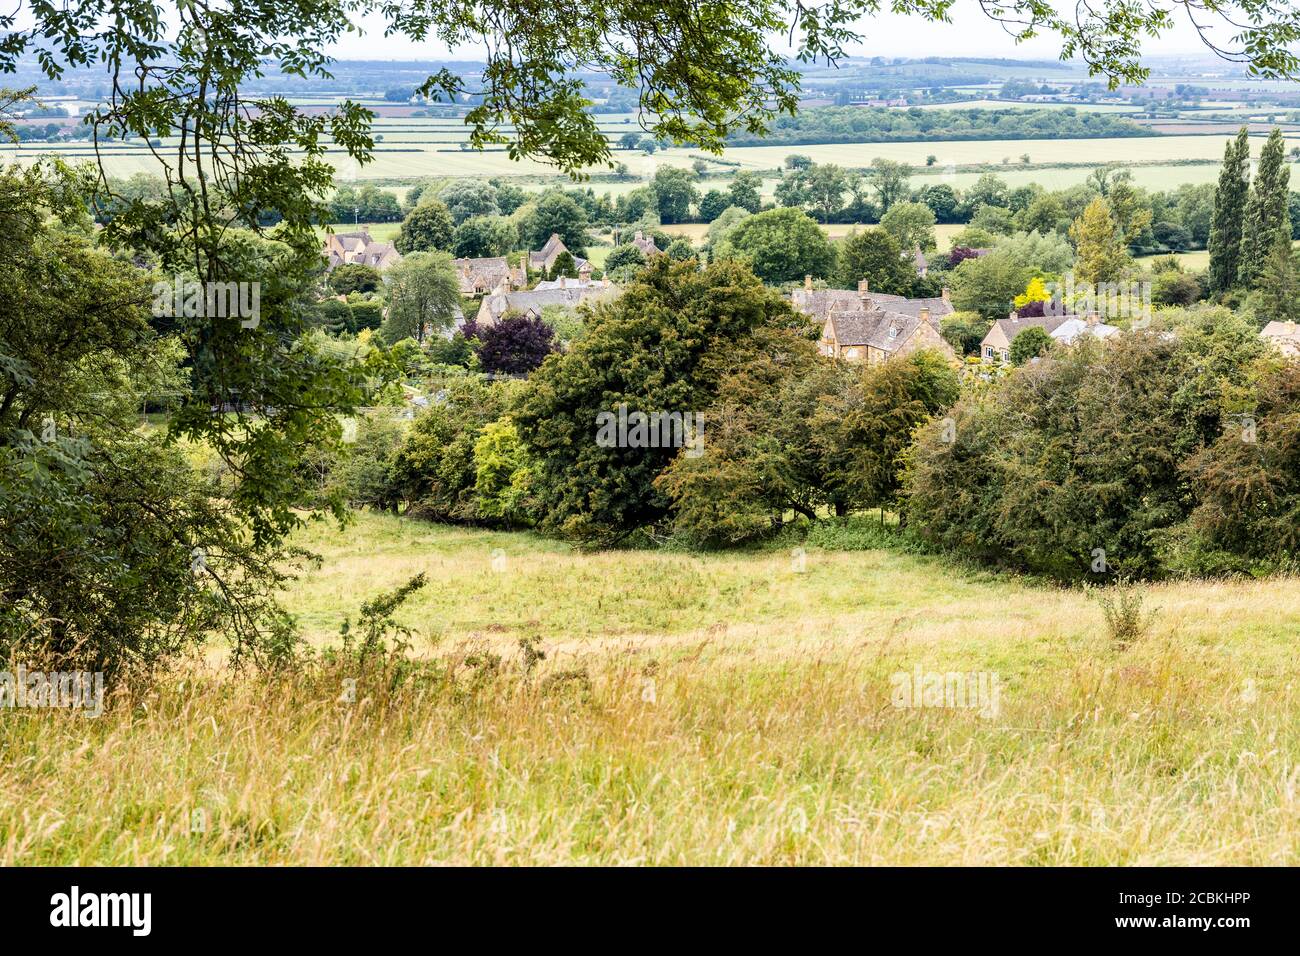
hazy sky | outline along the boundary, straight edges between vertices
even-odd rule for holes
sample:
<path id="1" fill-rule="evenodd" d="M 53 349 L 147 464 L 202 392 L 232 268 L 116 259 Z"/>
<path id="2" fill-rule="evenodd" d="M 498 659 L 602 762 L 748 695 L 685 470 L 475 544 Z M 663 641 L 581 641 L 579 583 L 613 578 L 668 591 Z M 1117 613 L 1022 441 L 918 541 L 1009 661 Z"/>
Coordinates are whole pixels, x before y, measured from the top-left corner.
<path id="1" fill-rule="evenodd" d="M 983 14 L 975 0 L 960 0 L 954 5 L 951 24 L 930 23 L 920 18 L 886 14 L 864 23 L 861 29 L 867 41 L 851 53 L 897 57 L 954 56 L 959 55 L 1014 58 L 1057 59 L 1061 42 L 1053 35 L 1046 35 L 1024 44 L 1016 44 L 1001 26 Z M 434 43 L 415 43 L 399 38 L 384 38 L 382 19 L 365 20 L 366 35 L 348 37 L 332 51 L 340 58 L 363 59 L 397 59 L 442 58 L 448 55 L 446 48 Z M 1193 29 L 1180 20 L 1177 28 L 1158 41 L 1147 41 L 1146 53 L 1184 54 L 1205 52 Z M 475 59 L 474 51 L 468 47 L 455 52 L 456 59 Z"/>

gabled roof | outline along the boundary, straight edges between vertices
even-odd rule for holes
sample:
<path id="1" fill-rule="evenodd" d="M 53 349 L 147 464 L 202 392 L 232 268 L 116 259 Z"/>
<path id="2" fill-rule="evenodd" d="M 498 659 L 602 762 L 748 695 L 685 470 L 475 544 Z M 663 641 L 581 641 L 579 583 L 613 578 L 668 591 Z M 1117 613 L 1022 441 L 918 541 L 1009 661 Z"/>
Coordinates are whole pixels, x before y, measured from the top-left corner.
<path id="1" fill-rule="evenodd" d="M 645 256 L 649 256 L 661 254 L 663 252 L 657 246 L 653 238 L 646 237 L 642 230 L 637 230 L 630 244 L 637 248 Z"/>
<path id="2" fill-rule="evenodd" d="M 595 280 L 588 274 L 578 278 L 561 277 L 554 280 L 546 280 L 538 282 L 534 287 L 533 291 L 546 291 L 556 289 L 604 289 L 609 287 L 613 284 L 607 279 Z"/>
<path id="3" fill-rule="evenodd" d="M 1120 332 L 1120 328 L 1099 322 L 1090 325 L 1086 318 L 1078 316 L 1069 316 L 1049 333 L 1053 339 L 1063 344 L 1070 344 L 1083 335 L 1092 335 L 1099 338 L 1107 338 Z"/>
<path id="4" fill-rule="evenodd" d="M 562 252 L 569 251 L 557 233 L 552 233 L 541 250 L 528 252 L 528 268 L 533 269 L 541 269 L 548 268 L 550 263 Z M 578 269 L 590 268 L 588 260 L 574 255 L 570 252 Z"/>
<path id="5" fill-rule="evenodd" d="M 452 259 L 458 276 L 461 294 L 470 296 L 495 289 L 509 273 L 510 269 L 506 257 L 461 258 Z"/>
<path id="6" fill-rule="evenodd" d="M 1073 314 L 1019 317 L 1013 316 L 995 321 L 981 343 L 981 347 L 987 344 L 1000 348 L 1008 348 L 1018 334 L 1030 327 L 1043 328 L 1055 341 L 1069 345 L 1083 335 L 1090 334 L 1100 338 L 1106 338 L 1119 332 L 1119 328 L 1100 322 L 1090 323 L 1087 317 Z"/>
<path id="7" fill-rule="evenodd" d="M 338 233 L 326 236 L 322 252 L 331 269 L 344 264 L 361 264 L 381 269 L 400 261 L 401 257 L 392 242 L 377 242 L 372 239 L 368 231 L 364 229 L 356 232 Z"/>
<path id="8" fill-rule="evenodd" d="M 868 346 L 892 353 L 908 340 L 921 324 L 920 317 L 883 309 L 858 310 L 833 310 L 829 318 L 835 340 L 840 347 Z"/>

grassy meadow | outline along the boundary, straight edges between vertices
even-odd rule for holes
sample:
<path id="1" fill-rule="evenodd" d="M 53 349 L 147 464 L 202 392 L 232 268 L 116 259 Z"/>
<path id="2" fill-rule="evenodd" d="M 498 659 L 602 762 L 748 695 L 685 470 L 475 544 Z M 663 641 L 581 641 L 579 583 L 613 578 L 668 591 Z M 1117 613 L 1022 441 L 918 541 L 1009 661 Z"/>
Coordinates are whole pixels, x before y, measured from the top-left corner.
<path id="1" fill-rule="evenodd" d="M 1097 603 L 1082 592 L 894 551 L 773 548 L 715 555 L 633 552 L 584 553 L 534 535 L 461 529 L 363 514 L 342 535 L 329 524 L 309 525 L 297 539 L 322 557 L 284 596 L 313 645 L 337 643 L 340 623 L 366 600 L 422 571 L 430 582 L 395 613 L 425 665 L 394 688 L 389 672 L 360 673 L 353 688 L 328 667 L 274 679 L 231 677 L 210 659 L 135 697 L 125 694 L 98 720 L 49 711 L 0 721 L 0 744 L 9 772 L 0 778 L 0 864 L 592 863 L 597 864 L 1295 864 L 1300 853 L 1300 727 L 1296 724 L 1300 580 L 1162 584 L 1145 594 L 1154 619 L 1145 637 L 1125 647 L 1111 641 Z M 992 713 L 961 707 L 894 707 L 892 682 L 917 670 L 995 675 L 1001 695 Z M 545 653 L 540 662 L 520 647 L 521 638 Z"/>

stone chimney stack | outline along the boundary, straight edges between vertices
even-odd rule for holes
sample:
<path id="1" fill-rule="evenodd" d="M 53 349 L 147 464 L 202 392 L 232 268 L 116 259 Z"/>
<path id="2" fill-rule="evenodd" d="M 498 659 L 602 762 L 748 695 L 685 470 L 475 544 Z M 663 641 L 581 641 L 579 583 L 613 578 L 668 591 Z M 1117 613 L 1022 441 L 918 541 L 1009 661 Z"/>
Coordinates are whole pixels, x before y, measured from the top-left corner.
<path id="1" fill-rule="evenodd" d="M 560 275 L 559 280 L 559 288 L 563 289 L 567 287 L 567 276 Z"/>
<path id="2" fill-rule="evenodd" d="M 942 298 L 945 303 L 951 304 L 950 289 L 946 286 L 942 288 Z"/>
<path id="3" fill-rule="evenodd" d="M 813 279 L 810 274 L 806 274 L 804 278 L 804 290 L 808 292 L 813 291 Z"/>
<path id="4" fill-rule="evenodd" d="M 1088 313 L 1086 319 L 1087 325 L 1090 327 L 1095 326 L 1099 323 L 1100 317 L 1097 311 L 1093 310 Z"/>
<path id="5" fill-rule="evenodd" d="M 927 307 L 922 307 L 919 311 L 919 321 L 923 324 L 928 324 L 930 321 L 930 309 Z"/>
<path id="6" fill-rule="evenodd" d="M 863 278 L 858 281 L 858 292 L 861 294 L 867 294 L 869 291 L 868 279 Z"/>

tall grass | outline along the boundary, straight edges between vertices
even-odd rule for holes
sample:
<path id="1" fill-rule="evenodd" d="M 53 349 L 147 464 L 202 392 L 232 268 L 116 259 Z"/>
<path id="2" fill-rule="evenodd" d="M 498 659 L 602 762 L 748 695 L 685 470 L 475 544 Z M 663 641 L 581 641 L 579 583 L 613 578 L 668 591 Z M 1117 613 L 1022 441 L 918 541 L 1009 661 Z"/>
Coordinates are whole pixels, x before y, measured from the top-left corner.
<path id="1" fill-rule="evenodd" d="M 278 680 L 238 677 L 198 659 L 162 685 L 122 693 L 100 719 L 48 712 L 0 711 L 0 864 L 558 864 L 1288 864 L 1300 854 L 1300 726 L 1296 722 L 1300 581 L 1154 586 L 1151 605 L 1160 609 L 1145 638 L 1124 648 L 1111 642 L 1101 610 L 1082 593 L 1037 589 L 1011 579 L 955 574 L 926 559 L 870 552 L 809 553 L 804 571 L 792 570 L 783 551 L 700 559 L 640 554 L 580 555 L 527 536 L 480 534 L 367 518 L 325 550 L 324 583 L 306 578 L 289 598 L 300 609 L 340 606 L 335 624 L 376 592 L 424 569 L 431 581 L 392 615 L 416 631 L 417 665 L 352 671 L 333 657 Z M 1001 683 L 1001 708 L 992 718 L 961 707 L 896 707 L 890 679 L 914 670 L 991 672 Z M 630 587 L 634 603 L 649 593 L 636 576 L 652 575 L 667 604 L 635 631 L 606 578 Z M 490 544 L 510 552 L 506 571 L 490 570 Z M 498 589 L 488 612 L 474 583 L 485 577 Z"/>

